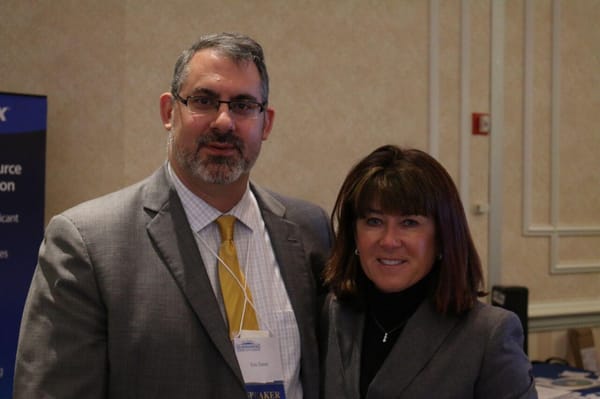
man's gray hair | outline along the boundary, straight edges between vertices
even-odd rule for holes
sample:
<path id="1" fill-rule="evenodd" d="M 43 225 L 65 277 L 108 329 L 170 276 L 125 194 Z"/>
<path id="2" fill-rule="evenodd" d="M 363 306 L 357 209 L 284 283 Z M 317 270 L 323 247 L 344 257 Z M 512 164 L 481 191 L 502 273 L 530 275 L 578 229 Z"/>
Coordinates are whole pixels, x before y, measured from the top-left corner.
<path id="1" fill-rule="evenodd" d="M 269 79 L 264 57 L 263 49 L 254 39 L 242 34 L 225 32 L 201 36 L 189 49 L 182 52 L 176 62 L 171 87 L 171 93 L 174 95 L 179 95 L 179 91 L 189 72 L 188 65 L 193 56 L 199 51 L 208 48 L 213 49 L 237 63 L 252 61 L 258 70 L 261 81 L 261 86 L 262 102 L 267 103 L 269 92 Z"/>

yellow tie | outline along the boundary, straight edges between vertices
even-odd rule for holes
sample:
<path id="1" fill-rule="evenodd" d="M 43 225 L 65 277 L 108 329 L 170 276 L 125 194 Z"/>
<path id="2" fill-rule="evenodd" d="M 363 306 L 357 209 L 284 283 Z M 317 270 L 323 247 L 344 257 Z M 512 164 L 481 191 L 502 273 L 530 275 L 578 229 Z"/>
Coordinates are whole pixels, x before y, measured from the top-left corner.
<path id="1" fill-rule="evenodd" d="M 234 225 L 236 220 L 235 216 L 229 215 L 222 215 L 216 221 L 219 227 L 221 238 L 221 244 L 218 255 L 221 260 L 218 263 L 218 273 L 229 326 L 230 338 L 237 336 L 240 329 L 247 330 L 258 330 L 258 324 L 256 314 L 254 309 L 250 303 L 253 303 L 249 287 L 247 287 L 245 278 L 240 268 L 233 238 Z M 244 295 L 244 288 L 245 287 L 246 295 Z"/>

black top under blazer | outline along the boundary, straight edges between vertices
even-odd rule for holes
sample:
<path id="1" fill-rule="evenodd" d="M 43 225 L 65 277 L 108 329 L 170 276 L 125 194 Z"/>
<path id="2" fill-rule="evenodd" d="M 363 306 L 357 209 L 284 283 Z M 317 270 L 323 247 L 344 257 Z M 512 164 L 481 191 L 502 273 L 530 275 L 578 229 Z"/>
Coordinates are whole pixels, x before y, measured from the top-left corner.
<path id="1" fill-rule="evenodd" d="M 519 319 L 515 314 L 504 309 L 478 302 L 473 309 L 461 316 L 441 316 L 429 300 L 425 300 L 411 317 L 369 386 L 365 399 L 518 399 L 528 399 L 537 398 L 530 362 L 522 349 L 523 333 Z M 322 399 L 359 399 L 360 361 L 365 313 L 339 302 L 330 295 L 324 310 L 324 327 L 321 338 L 325 350 L 322 361 Z"/>

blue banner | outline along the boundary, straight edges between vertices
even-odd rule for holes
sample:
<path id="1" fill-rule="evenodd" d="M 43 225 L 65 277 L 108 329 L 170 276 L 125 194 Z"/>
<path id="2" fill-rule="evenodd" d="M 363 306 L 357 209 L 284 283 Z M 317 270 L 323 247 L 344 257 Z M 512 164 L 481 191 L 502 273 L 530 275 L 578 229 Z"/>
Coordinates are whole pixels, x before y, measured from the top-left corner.
<path id="1" fill-rule="evenodd" d="M 44 221 L 44 199 L 47 101 L 46 96 L 36 96 L 4 93 L 0 93 L 0 399 L 11 399 L 15 357 L 21 316 L 25 299 L 36 263 L 39 246 L 43 237 Z"/>

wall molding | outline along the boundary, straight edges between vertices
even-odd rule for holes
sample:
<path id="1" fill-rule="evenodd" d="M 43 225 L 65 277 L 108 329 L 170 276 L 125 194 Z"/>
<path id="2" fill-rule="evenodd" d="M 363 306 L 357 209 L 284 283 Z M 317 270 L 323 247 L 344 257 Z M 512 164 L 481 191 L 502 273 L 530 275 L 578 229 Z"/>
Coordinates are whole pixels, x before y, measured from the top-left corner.
<path id="1" fill-rule="evenodd" d="M 461 15 L 460 19 L 461 33 L 461 42 L 460 47 L 461 51 L 460 62 L 460 96 L 461 100 L 460 111 L 460 151 L 459 158 L 460 162 L 459 185 L 460 195 L 464 206 L 470 207 L 470 166 L 471 153 L 470 149 L 471 141 L 471 120 L 470 83 L 471 71 L 470 67 L 471 57 L 470 51 L 471 41 L 471 19 L 469 9 L 469 0 L 462 0 L 461 5 Z"/>
<path id="2" fill-rule="evenodd" d="M 524 79 L 523 140 L 523 236 L 541 236 L 548 237 L 550 241 L 550 274 L 568 274 L 600 272 L 600 259 L 592 261 L 561 261 L 559 251 L 561 238 L 567 236 L 573 237 L 600 236 L 600 226 L 580 226 L 566 225 L 559 221 L 560 185 L 560 103 L 560 2 L 556 0 L 552 3 L 551 79 L 551 120 L 550 223 L 542 225 L 533 225 L 532 220 L 532 164 L 533 141 L 532 134 L 533 95 L 534 45 L 533 1 L 526 0 L 524 4 L 525 10 Z"/>
<path id="3" fill-rule="evenodd" d="M 551 303 L 530 304 L 528 307 L 528 333 L 543 332 L 547 331 L 564 330 L 571 328 L 600 326 L 600 301 L 596 300 L 588 301 L 566 301 Z"/>
<path id="4" fill-rule="evenodd" d="M 429 5 L 429 95 L 429 154 L 439 159 L 439 143 L 440 139 L 439 124 L 439 105 L 440 101 L 439 96 L 439 21 L 439 0 L 430 0 Z"/>
<path id="5" fill-rule="evenodd" d="M 504 161 L 504 142 L 503 138 L 504 124 L 504 107 L 505 95 L 504 78 L 505 56 L 504 52 L 505 44 L 505 1 L 498 0 L 491 3 L 491 19 L 490 42 L 491 51 L 490 80 L 490 104 L 491 124 L 493 132 L 490 136 L 490 157 L 489 198 L 490 204 L 488 232 L 488 287 L 500 284 L 502 274 L 503 254 L 502 241 L 504 201 L 504 181 L 503 177 Z"/>

